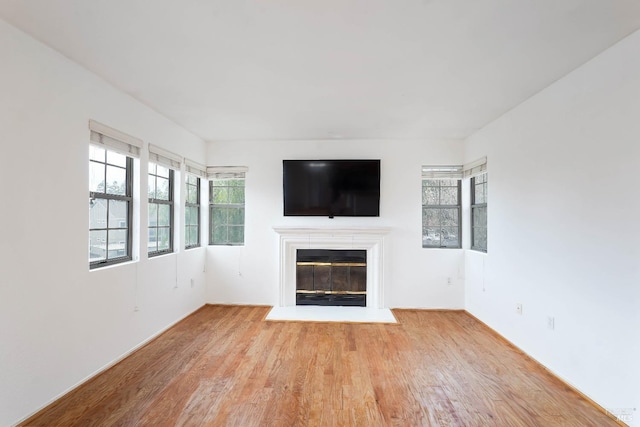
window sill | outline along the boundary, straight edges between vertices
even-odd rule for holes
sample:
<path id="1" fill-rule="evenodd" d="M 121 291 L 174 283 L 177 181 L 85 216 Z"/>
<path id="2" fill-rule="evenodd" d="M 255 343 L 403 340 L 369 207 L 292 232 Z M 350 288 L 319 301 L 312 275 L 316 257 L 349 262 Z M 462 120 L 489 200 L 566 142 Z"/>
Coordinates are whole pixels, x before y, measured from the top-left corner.
<path id="1" fill-rule="evenodd" d="M 89 265 L 89 272 L 105 271 L 106 270 L 116 268 L 133 264 L 138 263 L 139 259 L 131 259 L 133 260 L 129 260 L 112 264 L 102 265 L 98 265 L 92 268 Z"/>

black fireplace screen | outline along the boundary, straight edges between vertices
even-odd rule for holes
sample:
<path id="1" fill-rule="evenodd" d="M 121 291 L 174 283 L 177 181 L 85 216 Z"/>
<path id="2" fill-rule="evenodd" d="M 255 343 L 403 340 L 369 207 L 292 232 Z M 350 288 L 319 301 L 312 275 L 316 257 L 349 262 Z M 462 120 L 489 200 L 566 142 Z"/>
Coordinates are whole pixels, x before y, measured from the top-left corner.
<path id="1" fill-rule="evenodd" d="M 360 306 L 366 307 L 366 250 L 339 250 L 317 249 L 298 249 L 296 263 L 296 305 Z"/>

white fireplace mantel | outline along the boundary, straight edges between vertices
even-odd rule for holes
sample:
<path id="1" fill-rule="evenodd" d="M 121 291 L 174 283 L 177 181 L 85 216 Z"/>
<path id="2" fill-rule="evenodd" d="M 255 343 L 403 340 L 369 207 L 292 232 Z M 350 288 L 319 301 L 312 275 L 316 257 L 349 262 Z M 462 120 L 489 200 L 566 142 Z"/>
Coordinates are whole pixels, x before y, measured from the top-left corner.
<path id="1" fill-rule="evenodd" d="M 279 250 L 279 303 L 281 307 L 296 306 L 296 253 L 298 249 L 346 249 L 367 250 L 367 307 L 382 309 L 384 304 L 384 261 L 383 263 L 385 237 L 390 231 L 390 227 L 350 227 L 346 228 L 278 226 L 272 228 L 280 235 Z"/>

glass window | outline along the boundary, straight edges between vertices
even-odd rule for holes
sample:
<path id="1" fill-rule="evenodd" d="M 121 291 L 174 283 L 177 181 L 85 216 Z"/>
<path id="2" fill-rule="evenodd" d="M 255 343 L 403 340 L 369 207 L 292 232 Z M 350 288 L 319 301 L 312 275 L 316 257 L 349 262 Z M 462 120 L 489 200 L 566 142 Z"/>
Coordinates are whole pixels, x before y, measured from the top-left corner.
<path id="1" fill-rule="evenodd" d="M 487 190 L 488 182 L 486 172 L 471 179 L 471 249 L 480 251 L 487 252 Z"/>
<path id="2" fill-rule="evenodd" d="M 422 184 L 422 248 L 461 248 L 461 228 L 460 224 L 461 210 L 461 179 L 423 179 Z"/>
<path id="3" fill-rule="evenodd" d="M 89 262 L 90 269 L 132 260 L 132 179 L 133 161 L 130 157 L 99 147 L 90 145 L 89 162 Z"/>
<path id="4" fill-rule="evenodd" d="M 185 214 L 185 248 L 187 249 L 201 246 L 200 245 L 200 178 L 190 174 L 186 174 L 186 191 Z"/>
<path id="5" fill-rule="evenodd" d="M 232 178 L 230 179 L 214 179 L 210 181 L 210 245 L 244 245 L 245 196 L 245 182 L 244 178 Z"/>
<path id="6" fill-rule="evenodd" d="M 148 253 L 150 257 L 173 252 L 173 189 L 174 171 L 164 166 L 154 163 L 149 163 L 148 186 Z"/>

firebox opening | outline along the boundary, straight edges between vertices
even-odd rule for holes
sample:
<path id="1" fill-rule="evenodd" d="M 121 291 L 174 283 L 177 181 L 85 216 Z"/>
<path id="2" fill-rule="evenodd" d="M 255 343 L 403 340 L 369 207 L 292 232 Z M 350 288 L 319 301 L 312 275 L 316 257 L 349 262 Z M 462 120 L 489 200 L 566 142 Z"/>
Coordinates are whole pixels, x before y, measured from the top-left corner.
<path id="1" fill-rule="evenodd" d="M 362 250 L 298 249 L 296 253 L 296 305 L 348 306 L 355 306 L 366 307 L 366 268 L 367 250 Z"/>

